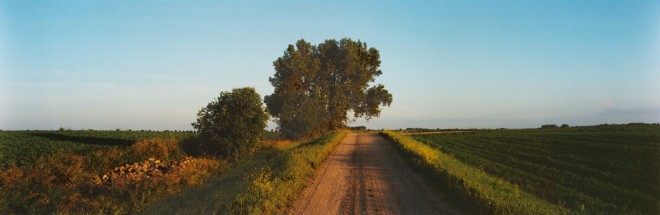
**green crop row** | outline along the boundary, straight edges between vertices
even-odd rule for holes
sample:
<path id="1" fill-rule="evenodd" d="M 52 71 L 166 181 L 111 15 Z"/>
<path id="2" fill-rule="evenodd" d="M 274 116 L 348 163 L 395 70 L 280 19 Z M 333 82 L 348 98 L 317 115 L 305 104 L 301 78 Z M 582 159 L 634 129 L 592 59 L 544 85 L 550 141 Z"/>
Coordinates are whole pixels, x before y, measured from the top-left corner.
<path id="1" fill-rule="evenodd" d="M 417 141 L 407 136 L 402 135 L 392 131 L 383 131 L 380 134 L 396 143 L 397 148 L 413 163 L 415 167 L 420 168 L 432 173 L 435 178 L 444 182 L 452 189 L 463 195 L 475 200 L 477 204 L 481 206 L 490 213 L 497 214 L 563 214 L 570 213 L 570 210 L 551 203 L 535 196 L 520 189 L 520 187 L 501 179 L 488 174 L 482 170 L 466 164 L 451 156 L 444 153 L 439 149 Z"/>
<path id="2" fill-rule="evenodd" d="M 534 129 L 512 130 L 482 131 L 469 133 L 412 135 L 413 138 L 447 154 L 468 165 L 480 168 L 490 175 L 501 178 L 525 191 L 552 203 L 557 204 L 575 211 L 584 211 L 591 214 L 658 214 L 660 209 L 660 125 L 611 125 L 562 129 Z"/>
<path id="3" fill-rule="evenodd" d="M 179 140 L 188 137 L 194 136 L 197 134 L 184 132 L 150 131 L 105 131 L 83 130 L 65 130 L 63 131 L 0 131 L 0 169 L 12 164 L 21 165 L 32 163 L 41 157 L 47 156 L 62 151 L 67 151 L 80 154 L 118 146 L 125 147 L 130 145 L 137 141 L 141 140 L 157 138 Z"/>

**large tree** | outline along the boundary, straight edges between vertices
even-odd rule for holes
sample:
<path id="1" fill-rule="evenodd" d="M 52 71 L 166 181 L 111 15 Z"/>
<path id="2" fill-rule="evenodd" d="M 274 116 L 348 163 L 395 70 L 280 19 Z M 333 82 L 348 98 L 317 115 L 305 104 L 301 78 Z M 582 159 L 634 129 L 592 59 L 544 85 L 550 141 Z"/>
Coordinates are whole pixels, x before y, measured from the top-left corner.
<path id="1" fill-rule="evenodd" d="M 294 138 L 305 136 L 312 136 L 327 131 L 343 127 L 352 119 L 362 117 L 369 119 L 380 116 L 381 106 L 389 106 L 392 101 L 392 95 L 380 84 L 372 85 L 376 77 L 382 74 L 380 68 L 380 56 L 377 49 L 368 47 L 366 43 L 345 38 L 339 41 L 333 40 L 327 40 L 317 46 L 312 45 L 304 40 L 299 40 L 295 45 L 289 45 L 283 56 L 274 61 L 275 75 L 269 79 L 275 90 L 273 94 L 265 97 L 265 102 L 271 114 L 276 117 L 280 130 L 285 137 Z M 348 113 L 352 111 L 352 118 Z"/>
<path id="2" fill-rule="evenodd" d="M 230 92 L 221 92 L 218 98 L 211 102 L 199 111 L 197 121 L 191 124 L 199 133 L 202 138 L 223 156 L 238 159 L 250 154 L 257 148 L 269 117 L 268 113 L 264 110 L 260 95 L 256 92 L 254 88 L 247 87 L 234 89 Z"/>

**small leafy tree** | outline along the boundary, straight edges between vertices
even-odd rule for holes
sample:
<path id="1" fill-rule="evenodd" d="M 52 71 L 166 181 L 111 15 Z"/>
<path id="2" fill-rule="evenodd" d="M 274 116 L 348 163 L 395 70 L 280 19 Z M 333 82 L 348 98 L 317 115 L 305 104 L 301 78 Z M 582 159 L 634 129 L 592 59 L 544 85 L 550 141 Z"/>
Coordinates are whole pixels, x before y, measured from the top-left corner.
<path id="1" fill-rule="evenodd" d="M 224 91 L 220 93 L 219 97 L 200 110 L 197 115 L 197 122 L 191 124 L 198 131 L 201 138 L 222 156 L 234 159 L 238 159 L 253 153 L 259 145 L 259 141 L 264 131 L 269 116 L 263 106 L 260 96 L 253 87 L 242 88 L 234 89 L 230 92 Z"/>

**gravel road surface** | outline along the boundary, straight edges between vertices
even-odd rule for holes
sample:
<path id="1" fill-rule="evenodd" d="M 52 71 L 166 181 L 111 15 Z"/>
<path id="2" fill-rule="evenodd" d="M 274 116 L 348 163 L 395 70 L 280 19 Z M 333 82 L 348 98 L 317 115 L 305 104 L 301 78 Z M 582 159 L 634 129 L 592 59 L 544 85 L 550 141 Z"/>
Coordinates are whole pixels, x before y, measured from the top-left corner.
<path id="1" fill-rule="evenodd" d="M 399 155 L 391 144 L 377 134 L 353 133 L 348 135 L 328 158 L 319 168 L 315 179 L 306 189 L 290 210 L 290 214 L 447 214 L 457 214 L 458 212 L 446 204 L 443 196 L 431 190 L 420 176 L 415 174 L 412 170 Z"/>

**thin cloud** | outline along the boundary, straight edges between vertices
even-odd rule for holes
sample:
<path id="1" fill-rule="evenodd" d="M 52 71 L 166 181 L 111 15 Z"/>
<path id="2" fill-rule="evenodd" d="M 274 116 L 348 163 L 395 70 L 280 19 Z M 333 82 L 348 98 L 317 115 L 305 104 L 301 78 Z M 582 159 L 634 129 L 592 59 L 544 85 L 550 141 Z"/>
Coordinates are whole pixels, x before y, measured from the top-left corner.
<path id="1" fill-rule="evenodd" d="M 600 106 L 606 108 L 608 108 L 612 106 L 612 101 L 608 100 L 601 100 L 599 103 Z"/>
<path id="2" fill-rule="evenodd" d="M 639 115 L 651 115 L 660 116 L 660 107 L 655 107 L 653 108 L 634 108 L 630 109 L 612 108 L 604 108 L 602 114 L 601 112 L 602 115 L 615 116 Z"/>

